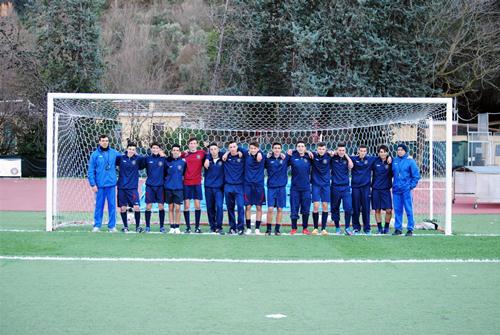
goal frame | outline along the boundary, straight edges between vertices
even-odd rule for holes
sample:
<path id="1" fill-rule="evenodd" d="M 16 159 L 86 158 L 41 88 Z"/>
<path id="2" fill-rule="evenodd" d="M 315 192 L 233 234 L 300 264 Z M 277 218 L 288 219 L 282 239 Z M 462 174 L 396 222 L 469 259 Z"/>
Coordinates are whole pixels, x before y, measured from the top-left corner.
<path id="1" fill-rule="evenodd" d="M 46 151 L 47 155 L 46 166 L 46 231 L 52 231 L 57 208 L 57 192 L 58 154 L 56 149 L 58 145 L 58 113 L 54 113 L 54 99 L 68 99 L 87 100 L 91 99 L 110 100 L 123 100 L 127 99 L 136 100 L 175 101 L 248 102 L 309 103 L 358 103 L 381 104 L 413 104 L 417 103 L 428 104 L 439 104 L 446 105 L 446 124 L 445 131 L 446 135 L 445 178 L 445 235 L 452 235 L 452 138 L 453 116 L 453 98 L 381 97 L 306 97 L 238 96 L 190 95 L 171 95 L 125 94 L 77 93 L 47 93 L 47 132 Z M 432 186 L 430 192 L 430 215 L 433 215 Z M 429 139 L 432 141 L 432 126 Z M 430 147 L 432 158 L 432 143 Z M 432 180 L 433 173 L 429 176 Z M 433 158 L 429 164 L 433 164 Z M 428 120 L 432 124 L 433 120 Z"/>

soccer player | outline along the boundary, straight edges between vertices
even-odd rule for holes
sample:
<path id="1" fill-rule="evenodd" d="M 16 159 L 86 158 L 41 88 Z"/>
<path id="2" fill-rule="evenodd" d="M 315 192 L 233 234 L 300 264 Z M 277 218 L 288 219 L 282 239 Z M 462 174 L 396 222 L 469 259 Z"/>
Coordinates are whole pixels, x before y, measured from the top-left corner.
<path id="1" fill-rule="evenodd" d="M 196 138 L 190 138 L 188 141 L 188 150 L 182 153 L 181 157 L 185 159 L 187 166 L 184 178 L 184 216 L 186 224 L 186 228 L 185 233 L 191 233 L 190 218 L 190 200 L 194 200 L 195 212 L 195 233 L 201 233 L 200 225 L 201 213 L 200 201 L 203 200 L 202 188 L 201 185 L 203 164 L 205 159 L 206 154 L 204 150 L 198 149 L 198 142 Z"/>
<path id="2" fill-rule="evenodd" d="M 165 233 L 164 222 L 165 217 L 164 204 L 164 182 L 165 158 L 163 153 L 162 155 L 160 144 L 156 142 L 150 143 L 151 155 L 147 156 L 145 161 L 147 175 L 146 184 L 146 194 L 145 198 L 146 204 L 145 218 L 146 224 L 145 232 L 148 233 L 151 231 L 150 225 L 151 217 L 151 211 L 153 203 L 157 203 L 159 212 L 160 230 L 161 233 Z"/>
<path id="3" fill-rule="evenodd" d="M 204 164 L 205 171 L 204 176 L 204 184 L 208 219 L 210 227 L 210 231 L 221 235 L 225 235 L 222 225 L 223 218 L 224 178 L 224 169 L 221 154 L 223 154 L 216 143 L 211 143 L 209 146 L 209 153 L 206 158 Z"/>
<path id="4" fill-rule="evenodd" d="M 180 157 L 181 153 L 180 146 L 179 144 L 172 145 L 170 157 L 166 158 L 165 169 L 164 189 L 165 191 L 165 201 L 168 205 L 169 209 L 169 214 L 170 228 L 169 233 L 174 234 L 180 234 L 180 230 L 179 226 L 180 222 L 180 208 L 184 199 L 183 188 L 184 190 L 183 179 L 186 169 L 186 161 Z"/>
<path id="5" fill-rule="evenodd" d="M 272 221 L 274 209 L 275 207 L 277 212 L 276 216 L 275 233 L 277 236 L 281 235 L 280 229 L 282 218 L 283 209 L 286 205 L 286 187 L 288 180 L 288 167 L 290 156 L 282 153 L 282 147 L 281 143 L 273 143 L 272 148 L 272 153 L 269 153 L 265 162 L 265 166 L 267 171 L 267 190 L 268 194 L 267 201 L 268 206 L 266 235 L 271 235 L 272 231 Z"/>
<path id="6" fill-rule="evenodd" d="M 228 219 L 230 227 L 229 234 L 233 234 L 244 235 L 244 200 L 243 193 L 245 158 L 247 153 L 245 149 L 239 149 L 235 141 L 231 141 L 228 145 L 229 151 L 224 154 L 222 158 L 224 162 L 224 178 L 225 182 L 224 187 L 224 192 L 228 215 Z M 238 216 L 236 224 L 235 215 L 235 205 L 237 206 Z"/>
<path id="7" fill-rule="evenodd" d="M 299 140 L 296 144 L 296 149 L 291 154 L 289 162 L 291 169 L 292 178 L 291 179 L 290 200 L 292 228 L 289 234 L 293 235 L 297 233 L 297 223 L 299 210 L 302 215 L 302 233 L 306 235 L 310 235 L 308 228 L 308 223 L 311 201 L 311 188 L 310 181 L 311 165 L 311 160 L 306 151 L 305 142 Z"/>
<path id="8" fill-rule="evenodd" d="M 120 207 L 120 214 L 122 219 L 123 225 L 122 231 L 126 233 L 129 231 L 127 219 L 127 206 L 133 207 L 135 222 L 135 232 L 140 233 L 144 230 L 140 226 L 140 212 L 139 203 L 140 199 L 138 190 L 139 170 L 145 168 L 145 158 L 136 154 L 136 144 L 130 141 L 127 146 L 127 151 L 125 155 L 122 155 L 117 158 L 116 163 L 119 167 L 119 174 L 117 186 L 118 190 L 118 207 Z"/>
<path id="9" fill-rule="evenodd" d="M 244 200 L 246 209 L 245 213 L 247 234 L 251 234 L 251 209 L 254 204 L 256 207 L 256 212 L 255 235 L 261 235 L 260 231 L 260 227 L 262 219 L 262 205 L 265 204 L 264 175 L 265 160 L 257 142 L 253 142 L 249 144 L 249 149 L 245 156 L 245 169 L 244 176 L 245 180 L 244 185 Z"/>
<path id="10" fill-rule="evenodd" d="M 327 148 L 325 143 L 322 142 L 317 145 L 317 152 L 311 153 L 310 157 L 312 160 L 312 172 L 311 177 L 313 209 L 313 220 L 314 228 L 311 234 L 314 235 L 318 235 L 319 213 L 320 201 L 322 206 L 321 225 L 321 235 L 328 235 L 326 228 L 328 217 L 328 206 L 331 200 L 330 188 L 331 168 L 331 157 L 327 152 Z"/>
<path id="11" fill-rule="evenodd" d="M 408 156 L 408 147 L 402 143 L 397 146 L 397 156 L 392 164 L 393 178 L 393 191 L 395 218 L 395 230 L 393 235 L 402 235 L 402 224 L 403 208 L 406 213 L 408 222 L 406 236 L 412 236 L 413 234 L 414 223 L 412 197 L 412 191 L 417 185 L 420 178 L 418 167 L 412 157 Z"/>
<path id="12" fill-rule="evenodd" d="M 96 203 L 94 213 L 94 221 L 93 232 L 99 232 L 102 224 L 105 201 L 107 201 L 109 218 L 108 225 L 109 232 L 116 232 L 116 185 L 117 181 L 116 174 L 116 160 L 121 154 L 117 151 L 109 146 L 109 137 L 106 135 L 99 135 L 99 144 L 96 150 L 91 154 L 88 165 L 88 181 L 93 192 L 96 193 Z"/>
<path id="13" fill-rule="evenodd" d="M 372 167 L 377 157 L 367 155 L 367 149 L 366 145 L 360 145 L 358 149 L 358 155 L 350 157 L 353 162 L 353 167 L 351 171 L 352 202 L 353 208 L 353 218 L 352 218 L 354 230 L 354 234 L 358 234 L 361 230 L 361 227 L 359 218 L 361 212 L 363 224 L 363 230 L 365 234 L 371 234 L 370 219 L 370 190 Z"/>
<path id="14" fill-rule="evenodd" d="M 378 157 L 375 161 L 372 167 L 372 193 L 371 195 L 372 207 L 375 211 L 375 217 L 377 224 L 378 234 L 388 234 L 390 223 L 392 216 L 392 199 L 391 195 L 392 179 L 392 166 L 388 158 L 389 154 L 387 145 L 380 145 L 378 149 Z M 384 227 L 382 227 L 382 210 L 385 211 Z"/>
<path id="15" fill-rule="evenodd" d="M 352 231 L 350 227 L 352 212 L 352 202 L 349 175 L 349 171 L 352 169 L 353 165 L 352 161 L 346 151 L 346 147 L 345 143 L 338 143 L 335 151 L 332 157 L 331 162 L 332 175 L 331 176 L 331 215 L 335 225 L 336 234 L 341 234 L 340 223 L 340 206 L 342 202 L 344 212 L 345 230 L 345 235 L 352 235 Z"/>

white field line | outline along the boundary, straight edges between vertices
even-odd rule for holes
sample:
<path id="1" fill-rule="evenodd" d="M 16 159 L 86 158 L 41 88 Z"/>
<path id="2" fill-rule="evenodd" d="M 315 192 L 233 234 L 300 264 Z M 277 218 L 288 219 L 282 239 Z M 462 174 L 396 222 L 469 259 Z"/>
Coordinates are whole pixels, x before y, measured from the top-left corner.
<path id="1" fill-rule="evenodd" d="M 313 259 L 307 260 L 277 260 L 255 259 L 215 259 L 193 258 L 141 258 L 119 257 L 69 257 L 47 256 L 10 256 L 0 255 L 0 260 L 37 261 L 52 261 L 75 262 L 114 262 L 137 263 L 232 263 L 255 264 L 408 264 L 451 263 L 500 263 L 500 259 L 404 259 L 406 260 L 389 259 L 385 260 L 381 259 L 329 259 L 317 260 Z"/>
<path id="2" fill-rule="evenodd" d="M 45 233 L 45 229 L 0 229 L 0 233 L 10 233 L 8 232 L 17 233 Z M 104 229 L 97 233 L 94 233 L 90 230 L 59 230 L 49 233 L 54 233 L 58 234 L 63 233 L 108 234 L 111 234 L 105 229 Z M 451 236 L 479 237 L 500 237 L 500 233 L 466 233 L 462 234 L 455 234 Z M 420 233 L 414 232 L 413 237 L 448 237 L 443 234 L 433 233 Z M 369 235 L 363 234 L 350 236 L 350 238 L 356 238 L 357 236 L 383 238 L 395 237 L 390 234 L 385 235 L 371 234 Z M 199 234 L 194 233 L 186 234 L 183 232 L 179 235 L 202 236 L 210 235 L 215 236 L 220 236 L 219 234 L 206 232 Z M 152 231 L 154 232 L 140 234 L 148 235 L 150 234 L 157 235 L 172 235 L 174 234 L 161 233 L 157 231 Z M 115 232 L 114 234 L 125 235 L 138 233 L 131 231 L 126 234 L 119 232 Z M 344 235 L 338 235 L 331 233 L 326 237 L 331 236 L 349 237 Z M 261 235 L 252 234 L 250 235 L 245 234 L 245 236 L 265 236 L 262 232 Z M 294 236 L 307 236 L 297 232 Z M 293 236 L 287 233 L 282 233 L 282 236 Z M 224 236 L 239 236 L 237 235 L 231 235 L 227 234 Z M 398 237 L 405 237 L 404 234 Z M 322 237 L 321 235 L 317 235 Z"/>

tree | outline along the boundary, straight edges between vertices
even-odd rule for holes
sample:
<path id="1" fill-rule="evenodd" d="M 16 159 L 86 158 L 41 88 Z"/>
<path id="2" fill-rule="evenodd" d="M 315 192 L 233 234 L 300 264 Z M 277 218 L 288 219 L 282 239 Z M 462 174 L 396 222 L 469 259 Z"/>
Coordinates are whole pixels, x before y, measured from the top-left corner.
<path id="1" fill-rule="evenodd" d="M 199 0 L 193 0 L 174 3 L 155 2 L 151 4 L 138 4 L 125 2 L 117 6 L 113 5 L 109 8 L 103 21 L 103 31 L 102 36 L 106 66 L 104 81 L 106 90 L 112 92 L 143 93 L 171 93 L 204 94 L 208 92 L 209 79 L 208 30 L 210 26 L 207 14 L 208 9 L 206 4 Z"/>
<path id="2" fill-rule="evenodd" d="M 469 105 L 476 102 L 486 90 L 493 90 L 500 94 L 500 5 L 499 1 L 481 0 L 443 0 L 434 3 L 430 10 L 432 14 L 425 28 L 424 33 L 439 41 L 438 47 L 434 49 L 434 85 L 443 91 L 443 95 L 449 97 L 459 97 L 461 102 L 467 107 L 461 110 L 470 110 Z M 473 113 L 465 113 L 467 118 L 471 117 Z"/>
<path id="3" fill-rule="evenodd" d="M 30 4 L 26 17 L 26 23 L 31 29 L 35 37 L 36 43 L 35 53 L 40 63 L 40 76 L 48 91 L 57 92 L 97 92 L 101 90 L 101 79 L 103 72 L 103 65 L 99 40 L 99 18 L 103 4 L 103 0 L 45 0 Z"/>
<path id="4" fill-rule="evenodd" d="M 44 85 L 40 78 L 38 60 L 32 51 L 35 44 L 33 39 L 27 30 L 23 28 L 15 14 L 3 18 L 0 22 L 0 64 L 0 155 L 23 154 L 37 157 L 43 156 L 44 150 L 45 129 L 44 124 L 45 115 L 44 94 Z"/>
<path id="5" fill-rule="evenodd" d="M 302 10 L 292 12 L 290 31 L 293 36 L 294 65 L 291 74 L 294 92 L 299 95 L 360 96 L 426 96 L 438 93 L 432 87 L 431 76 L 433 55 L 422 51 L 432 49 L 435 42 L 430 38 L 420 33 L 426 22 L 426 1 L 397 1 L 383 0 L 318 2 L 299 1 L 295 4 L 287 3 Z"/>
<path id="6" fill-rule="evenodd" d="M 327 2 L 321 1 L 293 0 L 285 2 L 259 0 L 255 1 L 235 1 L 230 11 L 225 50 L 226 74 L 226 83 L 234 91 L 244 94 L 269 95 L 372 96 L 414 96 L 431 95 L 438 92 L 432 87 L 432 54 L 420 51 L 433 48 L 434 42 L 431 38 L 420 33 L 425 25 L 427 17 L 425 1 L 357 1 L 343 0 Z"/>
<path id="7" fill-rule="evenodd" d="M 293 95 L 290 79 L 290 52 L 288 48 L 292 43 L 292 37 L 289 31 L 285 2 L 265 1 L 249 1 L 235 0 L 228 4 L 228 9 L 224 10 L 222 18 L 226 20 L 224 40 L 218 47 L 218 51 L 222 56 L 220 61 L 217 85 L 213 90 L 221 94 L 264 95 Z"/>

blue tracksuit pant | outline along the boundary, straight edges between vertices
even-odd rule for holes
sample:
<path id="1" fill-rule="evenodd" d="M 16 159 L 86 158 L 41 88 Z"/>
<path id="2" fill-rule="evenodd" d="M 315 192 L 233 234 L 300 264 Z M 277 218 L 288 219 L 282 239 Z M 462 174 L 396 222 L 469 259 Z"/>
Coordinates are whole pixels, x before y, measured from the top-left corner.
<path id="1" fill-rule="evenodd" d="M 243 184 L 238 185 L 226 184 L 224 188 L 224 192 L 228 214 L 229 225 L 231 229 L 240 230 L 244 230 L 244 217 L 245 213 L 244 209 Z M 238 216 L 236 225 L 235 211 L 235 206 L 237 206 Z"/>
<path id="2" fill-rule="evenodd" d="M 339 227 L 340 219 L 340 203 L 342 202 L 343 209 L 344 211 L 345 227 L 347 230 L 350 226 L 352 213 L 352 204 L 351 191 L 350 187 L 340 187 L 342 188 L 331 187 L 331 215 L 336 227 Z"/>
<path id="3" fill-rule="evenodd" d="M 370 184 L 362 187 L 352 187 L 352 198 L 353 216 L 352 220 L 354 230 L 359 231 L 361 230 L 360 219 L 359 217 L 361 212 L 363 224 L 363 231 L 368 232 L 371 230 L 370 225 Z"/>
<path id="4" fill-rule="evenodd" d="M 107 201 L 108 207 L 108 213 L 109 217 L 108 226 L 109 229 L 114 228 L 116 224 L 116 186 L 111 186 L 109 187 L 99 187 L 96 196 L 96 204 L 94 214 L 94 227 L 101 228 L 102 224 L 105 201 Z"/>
<path id="5" fill-rule="evenodd" d="M 290 207 L 291 219 L 299 219 L 299 212 L 304 215 L 308 215 L 310 211 L 311 201 L 311 190 L 296 190 L 292 188 L 290 191 Z"/>
<path id="6" fill-rule="evenodd" d="M 412 200 L 412 195 L 411 191 L 407 191 L 403 193 L 393 193 L 393 201 L 395 216 L 395 229 L 402 231 L 403 208 L 406 213 L 408 222 L 407 227 L 408 231 L 413 231 L 414 225 L 413 209 Z"/>
<path id="7" fill-rule="evenodd" d="M 223 193 L 222 188 L 205 187 L 205 193 L 207 212 L 208 219 L 210 227 L 213 230 L 222 228 L 223 214 Z"/>

